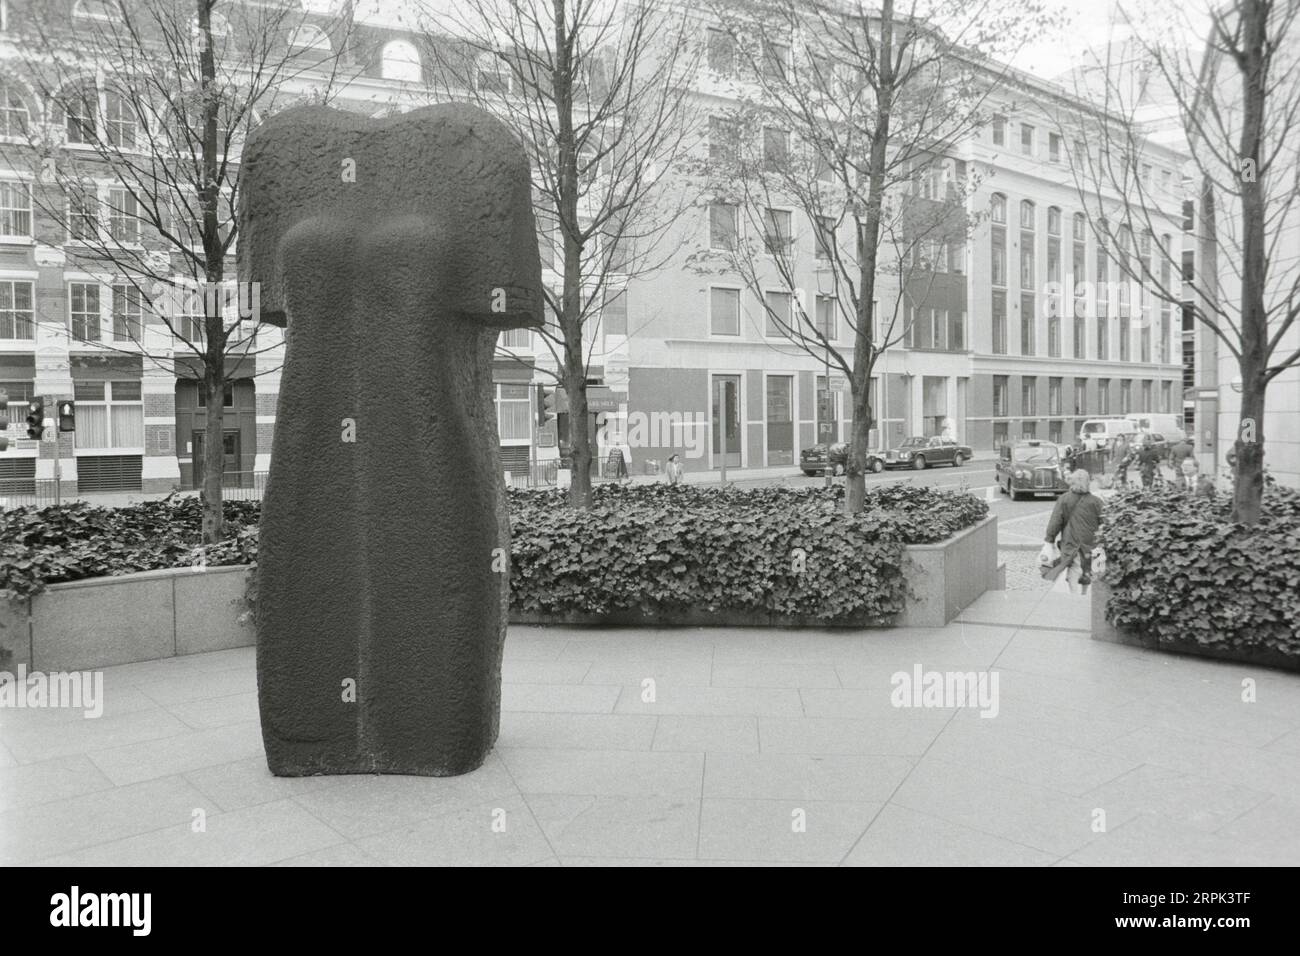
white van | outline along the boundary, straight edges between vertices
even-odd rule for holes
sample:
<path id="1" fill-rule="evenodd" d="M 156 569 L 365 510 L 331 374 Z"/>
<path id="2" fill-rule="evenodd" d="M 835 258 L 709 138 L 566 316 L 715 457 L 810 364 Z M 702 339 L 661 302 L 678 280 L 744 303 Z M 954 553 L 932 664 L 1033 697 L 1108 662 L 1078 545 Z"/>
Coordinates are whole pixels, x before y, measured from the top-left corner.
<path id="1" fill-rule="evenodd" d="M 1086 446 L 1089 441 L 1095 442 L 1101 446 L 1109 445 L 1112 441 L 1121 435 L 1135 435 L 1140 431 L 1134 422 L 1126 418 L 1097 418 L 1086 420 L 1081 427 L 1078 440 Z"/>
<path id="2" fill-rule="evenodd" d="M 1182 425 L 1181 417 L 1173 414 L 1157 414 L 1144 413 L 1128 415 L 1124 417 L 1133 423 L 1141 433 L 1154 433 L 1163 436 L 1168 443 L 1173 444 L 1183 441 L 1187 437 Z"/>

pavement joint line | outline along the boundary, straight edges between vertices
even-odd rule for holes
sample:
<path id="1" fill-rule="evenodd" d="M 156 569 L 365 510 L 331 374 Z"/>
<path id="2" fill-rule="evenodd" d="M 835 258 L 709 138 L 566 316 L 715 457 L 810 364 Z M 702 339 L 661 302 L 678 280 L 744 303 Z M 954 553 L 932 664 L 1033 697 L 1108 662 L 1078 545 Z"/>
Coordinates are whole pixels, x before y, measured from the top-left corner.
<path id="1" fill-rule="evenodd" d="M 1085 634 L 1090 634 L 1092 629 L 1059 626 L 1055 627 L 1042 625 L 1022 625 L 1014 626 L 1016 630 L 1036 630 L 1055 631 Z M 1013 625 L 984 621 L 959 621 L 958 623 L 970 626 L 1009 627 Z"/>

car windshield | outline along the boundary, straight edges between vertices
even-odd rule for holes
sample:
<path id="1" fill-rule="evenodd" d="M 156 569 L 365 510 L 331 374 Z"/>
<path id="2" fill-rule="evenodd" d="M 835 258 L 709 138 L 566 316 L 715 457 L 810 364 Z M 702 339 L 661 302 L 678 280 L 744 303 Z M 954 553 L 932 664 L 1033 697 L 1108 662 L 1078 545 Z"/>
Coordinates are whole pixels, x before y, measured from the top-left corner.
<path id="1" fill-rule="evenodd" d="M 905 440 L 900 447 L 905 448 L 928 446 L 928 439 L 921 437 L 912 437 Z"/>
<path id="2" fill-rule="evenodd" d="M 1106 431 L 1106 426 L 1102 423 L 1086 423 L 1083 428 L 1083 435 L 1101 433 Z"/>
<path id="3" fill-rule="evenodd" d="M 1026 446 L 1013 449 L 1013 456 L 1016 461 L 1025 462 L 1055 463 L 1058 459 L 1058 453 L 1056 449 L 1046 446 Z"/>

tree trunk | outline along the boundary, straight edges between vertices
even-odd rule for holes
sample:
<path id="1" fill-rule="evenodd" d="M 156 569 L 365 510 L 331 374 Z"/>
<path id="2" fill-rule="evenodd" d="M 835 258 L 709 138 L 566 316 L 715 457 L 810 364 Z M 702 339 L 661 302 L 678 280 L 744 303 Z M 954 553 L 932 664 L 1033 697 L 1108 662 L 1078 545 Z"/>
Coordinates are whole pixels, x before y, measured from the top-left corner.
<path id="1" fill-rule="evenodd" d="M 874 302 L 876 283 L 875 275 L 881 231 L 882 206 L 895 74 L 893 59 L 893 0 L 884 0 L 880 22 L 880 70 L 876 112 L 876 130 L 869 147 L 868 192 L 864 218 L 859 226 L 861 234 L 857 239 L 861 246 L 859 287 L 856 314 L 857 328 L 850 384 L 853 407 L 846 485 L 846 513 L 858 513 L 865 507 L 865 465 L 871 425 L 870 378 L 876 355 Z M 870 24 L 865 24 L 863 29 L 870 30 Z"/>
<path id="2" fill-rule="evenodd" d="M 846 486 L 846 513 L 858 513 L 865 509 L 865 498 L 866 452 L 869 446 L 871 428 L 873 424 L 870 402 L 870 367 L 866 366 L 863 385 L 859 387 L 857 369 L 850 382 L 853 411 L 851 426 Z"/>
<path id="3" fill-rule="evenodd" d="M 566 361 L 565 386 L 569 409 L 569 430 L 572 470 L 569 501 L 572 508 L 589 509 L 592 503 L 592 489 L 591 468 L 593 457 L 587 424 L 588 416 L 585 375 L 585 366 L 582 360 L 581 338 L 565 340 L 566 354 L 576 352 L 576 357 L 570 354 Z"/>
<path id="4" fill-rule="evenodd" d="M 1236 460 L 1232 515 L 1233 521 L 1249 526 L 1257 524 L 1260 517 L 1264 477 L 1263 473 L 1265 385 L 1262 375 L 1256 373 L 1252 375 L 1243 374 L 1241 414 L 1234 449 Z"/>
<path id="5" fill-rule="evenodd" d="M 223 532 L 222 488 L 221 484 L 224 459 L 223 424 L 224 369 L 219 362 L 217 367 L 207 366 L 201 386 L 204 390 L 206 403 L 204 442 L 204 453 L 201 469 L 200 497 L 202 512 L 202 541 L 205 546 L 222 541 Z M 195 461 L 194 466 L 199 468 L 199 463 Z"/>

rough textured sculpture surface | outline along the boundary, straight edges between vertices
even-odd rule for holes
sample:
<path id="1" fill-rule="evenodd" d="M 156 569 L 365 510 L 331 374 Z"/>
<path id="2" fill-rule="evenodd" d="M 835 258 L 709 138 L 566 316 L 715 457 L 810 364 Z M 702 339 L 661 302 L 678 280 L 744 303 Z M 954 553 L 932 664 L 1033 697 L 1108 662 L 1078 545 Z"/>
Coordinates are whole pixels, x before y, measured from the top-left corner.
<path id="1" fill-rule="evenodd" d="M 257 618 L 257 672 L 263 737 L 270 769 L 278 775 L 345 773 L 460 774 L 480 766 L 495 741 L 499 723 L 500 669 L 508 596 L 500 551 L 509 552 L 492 380 L 492 357 L 499 329 L 541 325 L 541 280 L 527 157 L 504 125 L 482 110 L 446 104 L 378 120 L 313 105 L 277 113 L 251 134 L 243 150 L 238 252 L 241 281 L 259 283 L 262 320 L 286 326 L 286 349 L 259 543 Z"/>

